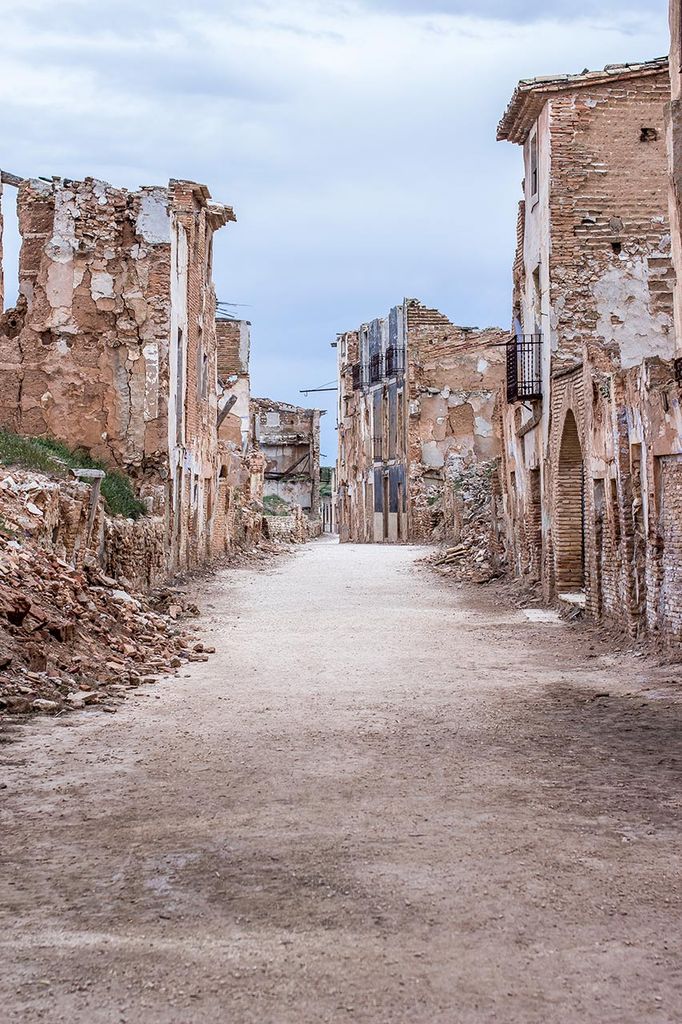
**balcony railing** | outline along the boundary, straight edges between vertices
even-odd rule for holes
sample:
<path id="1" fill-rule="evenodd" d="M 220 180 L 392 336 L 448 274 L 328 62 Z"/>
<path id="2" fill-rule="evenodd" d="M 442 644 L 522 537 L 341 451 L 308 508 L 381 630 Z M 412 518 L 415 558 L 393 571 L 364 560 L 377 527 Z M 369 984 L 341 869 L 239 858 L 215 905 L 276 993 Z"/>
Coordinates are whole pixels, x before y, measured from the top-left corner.
<path id="1" fill-rule="evenodd" d="M 370 356 L 369 373 L 369 384 L 380 383 L 383 377 L 383 360 L 381 352 Z"/>
<path id="2" fill-rule="evenodd" d="M 352 365 L 352 382 L 353 390 L 359 390 L 365 385 L 367 378 L 367 367 L 360 362 L 359 362 Z"/>
<path id="3" fill-rule="evenodd" d="M 391 346 L 387 348 L 385 361 L 386 365 L 386 375 L 390 377 L 395 375 L 403 369 L 403 352 L 401 348 Z"/>
<path id="4" fill-rule="evenodd" d="M 537 334 L 511 335 L 507 343 L 507 401 L 511 403 L 519 401 L 538 399 L 542 398 L 542 365 L 541 361 L 542 347 L 542 334 Z"/>

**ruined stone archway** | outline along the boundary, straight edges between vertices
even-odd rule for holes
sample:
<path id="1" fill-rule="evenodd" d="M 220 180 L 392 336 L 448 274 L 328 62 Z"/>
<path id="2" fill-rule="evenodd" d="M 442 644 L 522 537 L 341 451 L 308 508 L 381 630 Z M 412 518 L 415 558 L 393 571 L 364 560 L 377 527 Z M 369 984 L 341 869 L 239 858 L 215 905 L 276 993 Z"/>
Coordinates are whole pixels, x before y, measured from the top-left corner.
<path id="1" fill-rule="evenodd" d="M 584 472 L 582 450 L 575 417 L 570 409 L 565 418 L 559 451 L 554 522 L 554 541 L 557 590 L 561 592 L 581 590 L 584 586 Z"/>

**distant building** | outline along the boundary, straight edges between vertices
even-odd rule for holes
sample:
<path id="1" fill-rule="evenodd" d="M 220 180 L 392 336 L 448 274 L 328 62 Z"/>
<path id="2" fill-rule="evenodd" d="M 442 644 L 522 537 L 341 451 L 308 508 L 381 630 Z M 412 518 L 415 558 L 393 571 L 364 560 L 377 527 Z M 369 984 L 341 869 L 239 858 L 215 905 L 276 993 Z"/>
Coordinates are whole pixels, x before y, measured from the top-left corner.
<path id="1" fill-rule="evenodd" d="M 320 492 L 322 527 L 323 532 L 328 533 L 337 533 L 336 516 L 336 471 L 334 467 L 322 466 L 320 470 Z"/>
<path id="2" fill-rule="evenodd" d="M 254 439 L 266 461 L 265 470 L 264 497 L 275 496 L 289 503 L 298 505 L 315 521 L 320 520 L 320 421 L 325 412 L 315 409 L 307 409 L 269 399 L 255 398 L 251 400 L 252 431 Z"/>
<path id="3" fill-rule="evenodd" d="M 499 455 L 500 435 L 496 407 L 504 370 L 506 332 L 496 328 L 480 330 L 454 326 L 442 313 L 425 307 L 415 299 L 407 299 L 387 315 L 337 337 L 339 391 L 337 487 L 338 501 L 338 528 L 341 541 L 368 542 L 430 541 L 436 530 L 447 537 L 454 509 L 454 495 L 462 478 L 480 472 L 484 464 L 494 464 Z"/>

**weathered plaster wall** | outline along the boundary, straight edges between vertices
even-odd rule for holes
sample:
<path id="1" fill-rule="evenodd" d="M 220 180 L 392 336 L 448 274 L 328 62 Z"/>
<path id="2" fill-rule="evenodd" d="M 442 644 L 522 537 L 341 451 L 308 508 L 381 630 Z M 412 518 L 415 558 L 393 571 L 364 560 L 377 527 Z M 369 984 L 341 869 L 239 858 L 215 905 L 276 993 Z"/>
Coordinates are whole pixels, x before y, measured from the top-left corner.
<path id="1" fill-rule="evenodd" d="M 455 487 L 464 471 L 498 457 L 500 436 L 497 391 L 503 378 L 505 332 L 495 329 L 479 331 L 454 326 L 444 315 L 409 298 L 384 317 L 338 337 L 339 393 L 339 452 L 337 471 L 339 539 L 360 542 L 389 542 L 432 539 L 434 529 L 449 520 L 443 509 L 454 505 L 443 498 L 445 489 Z"/>
<path id="2" fill-rule="evenodd" d="M 133 193 L 90 178 L 82 182 L 29 180 L 20 184 L 18 200 L 19 224 L 22 237 L 19 303 L 0 318 L 0 366 L 7 385 L 0 397 L 0 425 L 23 434 L 58 438 L 128 472 L 153 513 L 163 518 L 166 566 L 171 568 L 192 566 L 233 543 L 228 524 L 235 522 L 236 509 L 219 508 L 219 498 L 237 503 L 243 493 L 254 520 L 261 495 L 251 499 L 260 475 L 248 446 L 248 332 L 241 328 L 235 351 L 221 353 L 235 359 L 239 386 L 236 437 L 230 450 L 230 424 L 218 437 L 218 410 L 225 388 L 218 388 L 219 352 L 215 318 L 216 302 L 212 278 L 213 233 L 235 216 L 230 208 L 213 203 L 205 186 L 172 179 L 167 188 L 145 187 Z M 228 463 L 237 462 L 242 477 L 227 489 Z M 222 541 L 213 538 L 215 524 L 221 516 Z"/>
<path id="3" fill-rule="evenodd" d="M 285 403 L 278 403 L 268 399 L 251 399 L 252 430 L 255 442 L 266 460 L 264 489 L 265 496 L 274 495 L 297 502 L 314 520 L 320 518 L 320 418 L 323 413 L 319 410 L 301 408 Z"/>

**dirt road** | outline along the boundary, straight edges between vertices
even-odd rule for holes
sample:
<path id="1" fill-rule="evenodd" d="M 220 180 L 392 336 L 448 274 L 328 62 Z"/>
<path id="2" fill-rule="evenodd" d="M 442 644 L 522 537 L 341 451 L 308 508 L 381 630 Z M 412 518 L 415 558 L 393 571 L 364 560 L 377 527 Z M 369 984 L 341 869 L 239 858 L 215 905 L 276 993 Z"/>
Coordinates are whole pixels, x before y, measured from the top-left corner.
<path id="1" fill-rule="evenodd" d="M 493 587 L 458 589 L 415 567 L 419 548 L 341 546 L 322 540 L 260 573 L 244 570 L 222 573 L 207 593 L 207 634 L 219 653 L 181 677 L 138 692 L 114 716 L 84 711 L 23 726 L 3 745 L 0 1016 L 6 1021 L 94 1024 L 308 1024 L 347 1022 L 426 1024 L 582 1024 L 671 1024 L 682 1019 L 680 879 L 680 716 L 671 669 L 652 669 L 632 655 L 613 657 L 593 634 L 553 622 L 531 622 Z"/>

